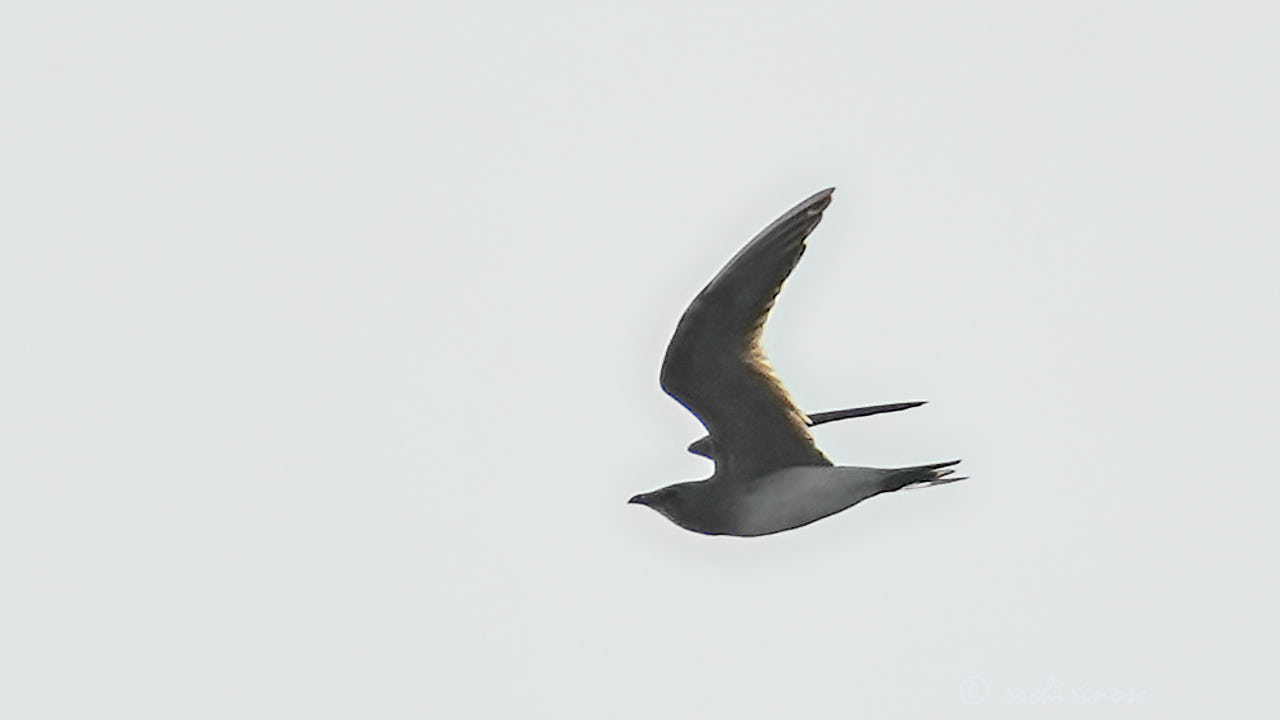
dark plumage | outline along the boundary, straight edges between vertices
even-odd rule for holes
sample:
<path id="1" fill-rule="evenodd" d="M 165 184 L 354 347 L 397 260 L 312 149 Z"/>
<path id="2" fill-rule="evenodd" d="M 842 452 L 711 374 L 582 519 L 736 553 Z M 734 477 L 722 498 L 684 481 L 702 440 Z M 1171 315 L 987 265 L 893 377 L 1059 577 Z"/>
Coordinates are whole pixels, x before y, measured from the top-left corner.
<path id="1" fill-rule="evenodd" d="M 964 478 L 951 477 L 953 461 L 906 468 L 885 469 L 835 466 L 816 446 L 808 428 L 820 422 L 905 409 L 922 403 L 905 403 L 847 410 L 809 417 L 798 409 L 770 367 L 759 342 L 763 327 L 783 282 L 803 255 L 806 239 L 820 221 L 835 189 L 828 189 L 811 196 L 776 220 L 743 247 L 693 300 L 679 322 L 664 359 L 660 377 L 662 388 L 695 415 L 709 432 L 689 448 L 714 460 L 715 473 L 705 480 L 680 483 L 632 497 L 630 502 L 649 506 L 684 528 L 705 534 L 762 535 L 798 527 L 840 511 L 874 495 L 912 485 L 948 483 Z"/>
<path id="2" fill-rule="evenodd" d="M 806 416 L 806 424 L 811 427 L 839 420 L 899 411 L 921 406 L 927 401 L 915 401 L 871 406 L 818 413 Z M 703 436 L 689 445 L 687 449 L 691 453 L 714 460 L 715 446 L 710 436 Z"/>

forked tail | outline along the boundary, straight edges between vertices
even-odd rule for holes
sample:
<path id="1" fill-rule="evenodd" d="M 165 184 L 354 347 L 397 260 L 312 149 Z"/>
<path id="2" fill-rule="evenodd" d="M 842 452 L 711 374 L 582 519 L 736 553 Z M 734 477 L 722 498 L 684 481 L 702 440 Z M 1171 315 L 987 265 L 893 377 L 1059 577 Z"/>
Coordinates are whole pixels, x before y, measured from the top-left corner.
<path id="1" fill-rule="evenodd" d="M 958 460 L 893 470 L 885 479 L 885 492 L 944 484 L 966 479 L 968 476 L 953 476 L 955 471 L 953 467 L 962 461 Z"/>

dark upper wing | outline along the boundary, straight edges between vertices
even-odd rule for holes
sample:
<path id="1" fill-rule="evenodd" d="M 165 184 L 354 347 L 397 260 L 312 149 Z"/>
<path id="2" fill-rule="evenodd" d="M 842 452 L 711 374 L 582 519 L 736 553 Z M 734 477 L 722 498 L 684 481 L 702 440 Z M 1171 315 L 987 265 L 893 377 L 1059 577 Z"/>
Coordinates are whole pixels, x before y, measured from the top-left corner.
<path id="1" fill-rule="evenodd" d="M 660 375 L 663 389 L 700 419 L 714 441 L 717 475 L 747 480 L 784 467 L 803 465 L 831 465 L 830 461 L 817 449 L 807 428 L 808 418 L 800 411 L 771 370 L 760 346 L 761 331 L 780 288 L 804 252 L 806 236 L 818 225 L 834 191 L 833 187 L 813 195 L 780 217 L 740 250 L 692 302 L 682 317 L 668 347 Z"/>
<path id="2" fill-rule="evenodd" d="M 926 404 L 926 400 L 868 406 L 816 413 L 807 416 L 806 425 L 811 427 L 840 420 L 900 411 L 917 407 Z M 715 458 L 715 445 L 709 435 L 700 438 L 691 443 L 687 448 L 689 452 L 711 459 Z"/>
<path id="3" fill-rule="evenodd" d="M 924 401 L 912 401 L 854 408 L 816 413 L 808 416 L 810 426 L 815 426 L 826 423 L 846 419 L 900 411 L 917 407 L 927 403 Z"/>

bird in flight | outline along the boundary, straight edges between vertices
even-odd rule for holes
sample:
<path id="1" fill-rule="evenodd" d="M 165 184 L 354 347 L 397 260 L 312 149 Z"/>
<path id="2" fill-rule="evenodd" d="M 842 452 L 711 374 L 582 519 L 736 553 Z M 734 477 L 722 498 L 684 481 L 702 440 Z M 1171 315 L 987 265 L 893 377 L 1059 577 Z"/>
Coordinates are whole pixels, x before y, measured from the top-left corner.
<path id="1" fill-rule="evenodd" d="M 760 344 L 764 325 L 783 283 L 803 255 L 806 240 L 831 202 L 834 187 L 809 197 L 776 220 L 742 248 L 693 300 L 680 320 L 668 346 L 660 374 L 661 388 L 698 418 L 709 434 L 688 448 L 715 461 L 711 478 L 675 484 L 633 497 L 628 502 L 648 506 L 685 529 L 709 535 L 761 536 L 797 528 L 844 510 L 868 498 L 907 487 L 943 484 L 965 479 L 952 475 L 958 460 L 901 468 L 870 468 L 834 465 L 817 447 L 808 428 L 822 422 L 907 409 L 923 403 L 900 403 L 807 416 L 797 407 L 770 367 Z"/>

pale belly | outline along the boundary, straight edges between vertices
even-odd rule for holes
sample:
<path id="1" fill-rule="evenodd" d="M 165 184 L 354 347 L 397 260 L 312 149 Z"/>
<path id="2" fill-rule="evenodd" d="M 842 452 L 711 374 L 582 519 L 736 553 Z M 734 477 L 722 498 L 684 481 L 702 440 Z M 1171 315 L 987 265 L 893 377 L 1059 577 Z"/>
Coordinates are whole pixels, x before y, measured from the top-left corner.
<path id="1" fill-rule="evenodd" d="M 875 494 L 876 470 L 845 467 L 797 467 L 780 470 L 754 483 L 755 487 L 741 502 L 739 514 L 739 532 L 743 535 L 764 535 L 801 526 L 843 510 Z"/>

